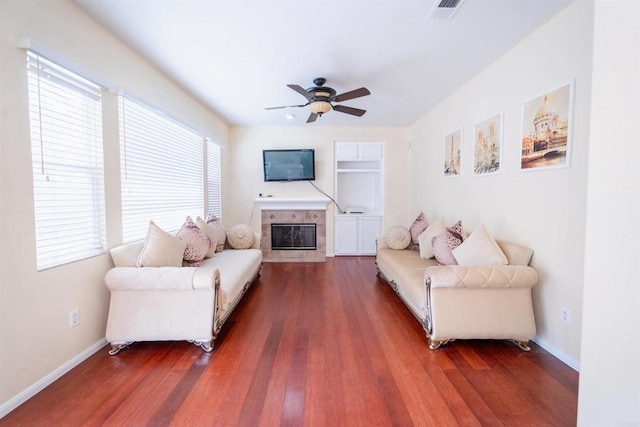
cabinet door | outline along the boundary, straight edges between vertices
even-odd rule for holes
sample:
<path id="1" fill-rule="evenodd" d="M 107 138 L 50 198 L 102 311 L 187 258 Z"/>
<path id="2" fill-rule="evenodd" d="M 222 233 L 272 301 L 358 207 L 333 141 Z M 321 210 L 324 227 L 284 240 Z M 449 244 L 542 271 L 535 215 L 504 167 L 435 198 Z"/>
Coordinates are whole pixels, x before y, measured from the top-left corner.
<path id="1" fill-rule="evenodd" d="M 357 217 L 336 217 L 335 230 L 335 249 L 336 255 L 355 255 L 358 251 L 358 224 Z"/>
<path id="2" fill-rule="evenodd" d="M 336 160 L 357 160 L 359 155 L 358 150 L 358 145 L 360 144 L 354 143 L 336 143 Z"/>
<path id="3" fill-rule="evenodd" d="M 359 145 L 359 160 L 382 160 L 382 144 L 376 143 L 363 143 Z"/>
<path id="4" fill-rule="evenodd" d="M 381 226 L 381 217 L 360 217 L 358 223 L 358 253 L 361 255 L 375 255 L 376 251 L 376 240 L 380 232 Z"/>

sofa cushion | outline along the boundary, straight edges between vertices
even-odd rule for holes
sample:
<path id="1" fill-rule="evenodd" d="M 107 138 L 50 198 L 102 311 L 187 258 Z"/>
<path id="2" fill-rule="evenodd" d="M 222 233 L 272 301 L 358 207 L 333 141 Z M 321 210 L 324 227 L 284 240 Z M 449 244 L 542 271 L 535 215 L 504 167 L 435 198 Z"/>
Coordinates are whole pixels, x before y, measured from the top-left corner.
<path id="1" fill-rule="evenodd" d="M 190 267 L 198 266 L 207 254 L 211 246 L 211 241 L 207 235 L 197 226 L 190 216 L 187 216 L 185 222 L 175 236 L 187 244 L 183 255 L 184 265 Z"/>
<path id="2" fill-rule="evenodd" d="M 218 269 L 220 272 L 220 309 L 224 311 L 230 308 L 244 290 L 246 285 L 258 274 L 262 260 L 262 252 L 258 249 L 250 249 L 242 250 L 228 249 L 220 253 L 216 253 L 213 257 L 204 260 L 199 268 L 212 269 Z"/>
<path id="3" fill-rule="evenodd" d="M 115 267 L 136 267 L 139 255 L 144 246 L 144 240 L 133 242 L 117 246 L 111 249 L 110 252 Z"/>
<path id="4" fill-rule="evenodd" d="M 435 256 L 433 249 L 432 242 L 433 238 L 441 234 L 447 230 L 442 219 L 429 225 L 420 235 L 418 239 L 419 245 L 420 257 L 424 259 L 429 259 Z"/>
<path id="5" fill-rule="evenodd" d="M 389 229 L 386 235 L 386 242 L 389 248 L 397 250 L 401 250 L 407 248 L 411 243 L 411 236 L 410 232 L 406 227 L 397 225 L 399 226 L 394 226 Z"/>
<path id="6" fill-rule="evenodd" d="M 211 213 L 208 213 L 207 217 L 205 221 L 208 226 L 212 229 L 215 234 L 216 240 L 217 241 L 216 252 L 223 252 L 224 246 L 226 239 L 226 231 L 223 224 L 221 220 Z"/>
<path id="7" fill-rule="evenodd" d="M 153 221 L 150 221 L 147 236 L 143 248 L 138 257 L 137 263 L 137 267 L 171 267 L 169 266 L 181 267 L 186 246 L 185 242 L 159 228 Z"/>
<path id="8" fill-rule="evenodd" d="M 449 228 L 444 232 L 433 238 L 432 243 L 435 257 L 439 264 L 444 265 L 456 265 L 457 262 L 451 251 L 459 246 L 463 240 L 462 235 L 463 233 L 461 221 L 458 221 L 455 225 Z"/>
<path id="9" fill-rule="evenodd" d="M 497 240 L 497 243 L 506 257 L 509 265 L 521 265 L 525 266 L 529 265 L 533 254 L 533 250 L 528 247 L 515 243 Z"/>
<path id="10" fill-rule="evenodd" d="M 236 224 L 227 232 L 226 236 L 230 246 L 234 249 L 247 249 L 251 247 L 254 241 L 254 234 L 250 226 L 245 224 Z"/>
<path id="11" fill-rule="evenodd" d="M 389 281 L 394 281 L 398 286 L 397 290 L 416 314 L 424 318 L 425 313 L 426 289 L 424 278 L 424 273 L 427 267 L 438 265 L 435 259 L 422 259 L 417 251 L 411 250 L 394 250 L 387 248 L 382 248 L 377 252 L 376 259 L 376 263 L 383 276 Z"/>
<path id="12" fill-rule="evenodd" d="M 411 236 L 411 243 L 410 248 L 417 250 L 419 249 L 419 237 L 423 231 L 425 231 L 429 225 L 422 211 L 416 218 L 409 228 Z"/>
<path id="13" fill-rule="evenodd" d="M 483 224 L 472 233 L 458 246 L 452 250 L 452 255 L 456 260 L 458 265 L 469 266 L 480 266 L 503 265 L 508 264 L 508 260 L 494 239 L 490 235 Z"/>

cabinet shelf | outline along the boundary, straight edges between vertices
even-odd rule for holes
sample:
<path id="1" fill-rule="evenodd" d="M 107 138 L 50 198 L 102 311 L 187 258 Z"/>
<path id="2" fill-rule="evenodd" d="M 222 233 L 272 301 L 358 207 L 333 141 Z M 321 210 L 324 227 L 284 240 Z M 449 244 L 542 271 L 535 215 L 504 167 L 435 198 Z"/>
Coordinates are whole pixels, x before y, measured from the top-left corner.
<path id="1" fill-rule="evenodd" d="M 380 169 L 337 169 L 337 173 L 366 173 L 364 172 L 372 173 L 376 173 L 380 172 Z"/>
<path id="2" fill-rule="evenodd" d="M 380 170 L 380 161 L 358 160 L 352 160 L 348 161 L 340 160 L 342 161 L 337 161 L 336 165 L 336 169 L 353 169 L 358 170 L 365 169 L 369 169 Z"/>

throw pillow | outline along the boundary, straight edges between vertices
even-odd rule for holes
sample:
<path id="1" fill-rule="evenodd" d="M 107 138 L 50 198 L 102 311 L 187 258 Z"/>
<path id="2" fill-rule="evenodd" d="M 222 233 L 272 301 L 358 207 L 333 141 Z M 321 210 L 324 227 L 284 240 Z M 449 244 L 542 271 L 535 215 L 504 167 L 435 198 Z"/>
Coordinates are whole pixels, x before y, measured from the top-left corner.
<path id="1" fill-rule="evenodd" d="M 472 266 L 480 266 L 503 265 L 508 264 L 508 260 L 494 239 L 489 234 L 484 225 L 482 225 L 468 236 L 466 240 L 457 247 L 451 251 L 459 265 Z"/>
<path id="2" fill-rule="evenodd" d="M 411 249 L 419 250 L 419 237 L 423 231 L 425 231 L 428 227 L 428 223 L 422 211 L 416 218 L 409 228 L 410 233 L 412 242 L 411 243 Z"/>
<path id="3" fill-rule="evenodd" d="M 152 221 L 150 221 L 148 231 L 143 248 L 138 257 L 136 265 L 139 267 L 181 267 L 186 244 L 176 237 L 161 229 Z"/>
<path id="4" fill-rule="evenodd" d="M 220 219 L 213 214 L 209 212 L 206 219 L 206 223 L 215 230 L 215 235 L 217 243 L 216 252 L 221 252 L 223 251 L 226 238 L 226 231 Z"/>
<path id="5" fill-rule="evenodd" d="M 386 242 L 389 248 L 393 249 L 398 250 L 406 249 L 411 243 L 411 236 L 410 232 L 406 227 L 397 225 L 399 226 L 394 226 L 389 229 L 386 235 Z"/>
<path id="6" fill-rule="evenodd" d="M 216 228 L 208 225 L 202 218 L 198 216 L 196 220 L 196 225 L 203 233 L 207 235 L 211 243 L 206 255 L 205 254 L 205 258 L 211 258 L 215 254 L 217 247 L 217 243 L 218 239 L 217 238 L 218 234 Z"/>
<path id="7" fill-rule="evenodd" d="M 234 249 L 246 249 L 251 247 L 254 241 L 255 236 L 252 230 L 249 225 L 243 224 L 239 224 L 233 226 L 227 233 L 227 239 L 230 246 Z"/>
<path id="8" fill-rule="evenodd" d="M 456 265 L 457 262 L 451 251 L 459 246 L 463 242 L 462 235 L 463 231 L 461 221 L 458 221 L 455 225 L 449 228 L 443 233 L 433 238 L 432 244 L 435 257 L 439 264 L 444 265 Z"/>
<path id="9" fill-rule="evenodd" d="M 211 242 L 208 236 L 202 231 L 198 227 L 189 215 L 188 215 L 186 221 L 176 235 L 176 237 L 186 243 L 183 258 L 185 266 L 194 267 L 200 264 L 207 254 L 211 245 Z"/>
<path id="10" fill-rule="evenodd" d="M 435 256 L 433 248 L 432 243 L 433 238 L 445 232 L 446 228 L 443 220 L 442 219 L 429 225 L 426 230 L 423 231 L 418 238 L 419 244 L 420 257 L 423 259 L 430 259 Z"/>

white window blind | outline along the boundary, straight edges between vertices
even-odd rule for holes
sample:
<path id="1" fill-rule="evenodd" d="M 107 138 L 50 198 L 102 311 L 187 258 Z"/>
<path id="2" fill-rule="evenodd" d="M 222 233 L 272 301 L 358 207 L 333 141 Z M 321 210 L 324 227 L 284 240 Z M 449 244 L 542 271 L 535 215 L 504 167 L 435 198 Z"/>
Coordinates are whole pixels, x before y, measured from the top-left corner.
<path id="1" fill-rule="evenodd" d="M 89 81 L 29 51 L 27 60 L 32 156 L 37 265 L 38 270 L 44 269 L 104 253 L 106 249 L 104 182 L 101 88 Z"/>
<path id="2" fill-rule="evenodd" d="M 122 220 L 123 243 L 142 239 L 146 236 L 149 221 L 153 220 L 159 227 L 169 232 L 177 231 L 184 222 L 187 215 L 193 216 L 203 215 L 204 210 L 203 137 L 184 126 L 147 107 L 122 96 L 119 111 L 120 117 Z"/>
<path id="3" fill-rule="evenodd" d="M 222 219 L 221 186 L 221 148 L 207 139 L 207 187 L 208 211 L 217 217 Z"/>

